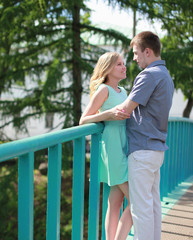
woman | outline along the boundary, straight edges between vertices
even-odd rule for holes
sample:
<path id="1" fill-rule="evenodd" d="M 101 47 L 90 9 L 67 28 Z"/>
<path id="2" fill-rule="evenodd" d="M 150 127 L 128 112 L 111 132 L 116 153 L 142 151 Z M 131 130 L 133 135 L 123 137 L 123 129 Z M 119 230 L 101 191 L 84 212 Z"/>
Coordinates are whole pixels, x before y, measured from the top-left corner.
<path id="1" fill-rule="evenodd" d="M 122 58 L 118 53 L 112 52 L 107 52 L 100 57 L 97 63 L 90 81 L 90 101 L 83 114 L 80 120 L 80 124 L 83 124 L 104 121 L 105 127 L 102 136 L 100 171 L 100 181 L 106 183 L 110 186 L 110 192 L 108 200 L 108 205 L 105 223 L 106 240 L 126 240 L 132 225 L 132 220 L 129 207 L 128 171 L 127 166 L 128 165 L 127 158 L 127 150 L 128 146 L 126 134 L 126 120 L 121 120 L 121 117 L 117 116 L 115 120 L 117 121 L 108 120 L 113 118 L 108 110 L 123 102 L 127 97 L 125 89 L 118 86 L 119 81 L 126 78 L 126 68 Z M 119 221 L 120 210 L 125 196 L 127 198 L 128 204 L 121 216 Z"/>

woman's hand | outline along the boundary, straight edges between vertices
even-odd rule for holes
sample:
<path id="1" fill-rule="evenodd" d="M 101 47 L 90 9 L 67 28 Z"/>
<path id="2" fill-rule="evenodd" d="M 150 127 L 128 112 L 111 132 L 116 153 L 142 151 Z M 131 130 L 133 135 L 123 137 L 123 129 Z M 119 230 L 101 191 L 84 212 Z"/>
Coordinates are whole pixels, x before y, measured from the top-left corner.
<path id="1" fill-rule="evenodd" d="M 130 118 L 130 114 L 126 113 L 126 112 L 125 110 L 120 108 L 119 105 L 109 110 L 110 112 L 110 120 L 123 120 L 129 118 Z"/>

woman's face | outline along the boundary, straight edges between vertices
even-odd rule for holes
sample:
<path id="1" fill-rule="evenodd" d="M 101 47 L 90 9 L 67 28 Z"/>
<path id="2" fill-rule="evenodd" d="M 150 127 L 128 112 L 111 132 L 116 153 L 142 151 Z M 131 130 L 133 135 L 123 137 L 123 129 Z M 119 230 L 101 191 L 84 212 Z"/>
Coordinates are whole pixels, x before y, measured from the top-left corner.
<path id="1" fill-rule="evenodd" d="M 123 61 L 122 57 L 119 57 L 115 65 L 111 71 L 108 75 L 108 78 L 114 78 L 118 80 L 121 80 L 126 78 L 126 68 Z"/>

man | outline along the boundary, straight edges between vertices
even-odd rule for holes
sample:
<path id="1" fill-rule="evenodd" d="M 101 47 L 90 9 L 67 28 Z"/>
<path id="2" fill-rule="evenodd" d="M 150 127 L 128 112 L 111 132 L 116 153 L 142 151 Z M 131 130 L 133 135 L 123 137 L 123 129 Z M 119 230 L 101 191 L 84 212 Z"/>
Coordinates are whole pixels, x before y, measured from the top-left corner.
<path id="1" fill-rule="evenodd" d="M 124 119 L 131 113 L 131 117 L 127 121 L 127 135 L 129 139 L 129 145 L 130 151 L 128 156 L 130 205 L 133 220 L 134 230 L 134 240 L 161 240 L 161 206 L 159 185 L 160 183 L 160 168 L 163 162 L 164 156 L 164 151 L 167 150 L 166 142 L 168 121 L 169 111 L 171 107 L 174 88 L 173 82 L 169 74 L 165 65 L 165 61 L 161 60 L 160 54 L 161 50 L 161 45 L 158 36 L 148 31 L 140 33 L 133 38 L 130 45 L 133 49 L 134 56 L 133 60 L 137 62 L 140 68 L 145 69 L 139 73 L 134 82 L 133 88 L 126 101 L 115 109 L 111 111 L 111 118 L 115 119 Z"/>

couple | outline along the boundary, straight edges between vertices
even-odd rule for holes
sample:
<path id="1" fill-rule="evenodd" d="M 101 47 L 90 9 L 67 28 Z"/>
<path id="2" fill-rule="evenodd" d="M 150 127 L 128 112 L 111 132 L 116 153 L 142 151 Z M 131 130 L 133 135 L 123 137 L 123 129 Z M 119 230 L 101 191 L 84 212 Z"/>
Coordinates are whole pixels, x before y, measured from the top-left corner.
<path id="1" fill-rule="evenodd" d="M 119 54 L 112 52 L 107 52 L 100 57 L 94 70 L 90 83 L 90 93 L 91 99 L 80 120 L 80 124 L 104 121 L 105 127 L 102 136 L 101 146 L 100 181 L 107 183 L 110 187 L 110 191 L 105 222 L 105 226 L 106 240 L 125 240 L 129 233 L 132 225 L 134 225 L 134 240 L 161 240 L 161 208 L 159 184 L 160 184 L 160 168 L 163 162 L 164 156 L 164 152 L 167 148 L 166 143 L 168 119 L 174 88 L 173 82 L 168 72 L 164 61 L 160 58 L 161 46 L 158 36 L 148 31 L 140 33 L 133 38 L 130 45 L 133 50 L 134 55 L 133 60 L 137 62 L 140 68 L 145 69 L 138 74 L 135 80 L 131 91 L 128 97 L 124 88 L 118 86 L 119 81 L 126 78 L 126 68 L 122 58 Z M 128 203 L 119 220 L 119 215 L 124 196 L 127 198 Z"/>

